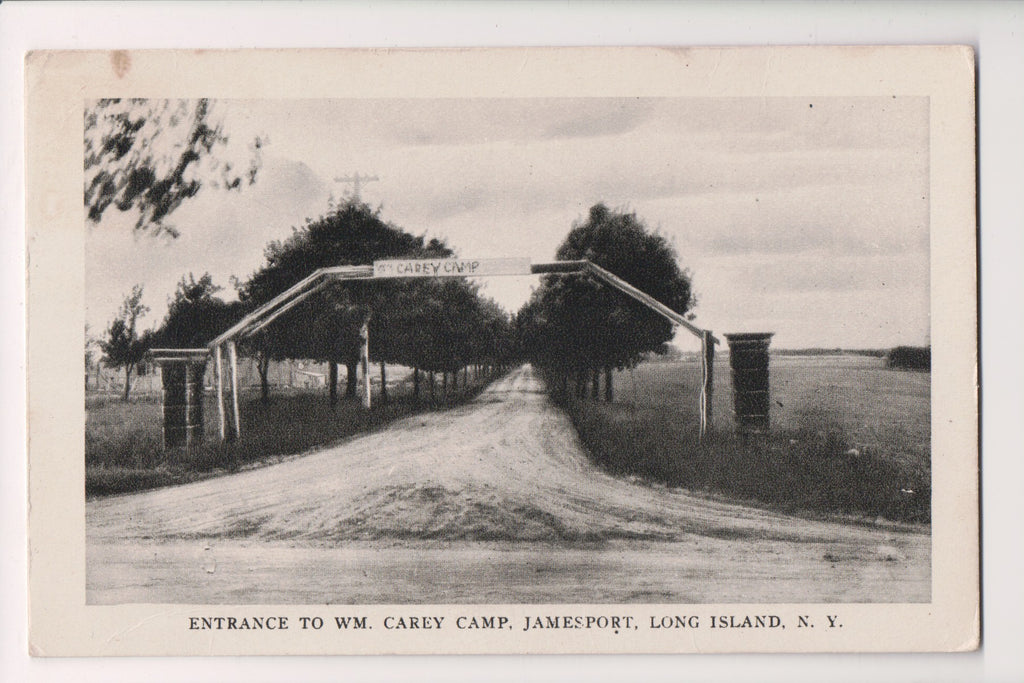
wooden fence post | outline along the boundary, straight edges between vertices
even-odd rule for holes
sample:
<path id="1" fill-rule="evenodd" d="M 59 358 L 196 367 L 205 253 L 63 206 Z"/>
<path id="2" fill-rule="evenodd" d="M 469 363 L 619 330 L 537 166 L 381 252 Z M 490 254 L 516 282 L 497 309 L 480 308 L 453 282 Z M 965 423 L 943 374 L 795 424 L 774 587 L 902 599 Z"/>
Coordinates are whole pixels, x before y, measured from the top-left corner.
<path id="1" fill-rule="evenodd" d="M 702 378 L 700 412 L 700 440 L 704 440 L 709 431 L 713 430 L 713 410 L 712 406 L 713 390 L 714 346 L 712 331 L 704 330 L 701 335 L 702 345 L 701 363 L 702 373 Z"/>
<path id="2" fill-rule="evenodd" d="M 363 406 L 367 409 L 371 409 L 371 388 L 369 362 L 369 317 L 362 325 L 360 332 L 361 341 L 360 360 L 363 372 L 364 384 L 364 389 Z"/>
<path id="3" fill-rule="evenodd" d="M 238 394 L 237 351 L 235 341 L 229 340 L 227 344 L 231 375 L 231 383 L 233 419 L 235 438 L 241 437 L 240 426 L 240 418 Z"/>
<path id="4" fill-rule="evenodd" d="M 338 364 L 331 359 L 328 363 L 328 384 L 329 402 L 332 409 L 336 407 L 338 400 L 337 388 L 338 378 Z"/>
<path id="5" fill-rule="evenodd" d="M 222 353 L 222 349 L 221 345 L 216 345 L 214 352 L 215 361 L 216 383 L 217 400 L 219 423 L 219 432 L 221 443 L 227 439 L 224 403 L 223 371 Z"/>
<path id="6" fill-rule="evenodd" d="M 167 439 L 166 416 L 166 406 L 167 392 L 165 388 L 164 377 L 164 367 L 161 362 L 158 366 L 160 375 L 161 395 L 161 416 L 164 421 L 161 430 L 161 450 L 166 451 L 168 448 Z"/>

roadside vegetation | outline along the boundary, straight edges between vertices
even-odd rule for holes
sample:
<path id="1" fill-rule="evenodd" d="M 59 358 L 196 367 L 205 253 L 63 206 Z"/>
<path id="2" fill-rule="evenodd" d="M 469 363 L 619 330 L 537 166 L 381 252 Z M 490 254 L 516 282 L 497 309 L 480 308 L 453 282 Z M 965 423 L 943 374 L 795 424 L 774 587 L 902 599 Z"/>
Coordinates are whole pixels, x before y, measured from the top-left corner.
<path id="1" fill-rule="evenodd" d="M 593 460 L 612 473 L 637 477 L 670 486 L 710 492 L 791 511 L 844 514 L 911 522 L 930 521 L 930 406 L 927 374 L 894 372 L 886 367 L 920 367 L 922 354 L 905 349 L 895 349 L 885 362 L 875 350 L 844 353 L 839 349 L 809 349 L 799 355 L 774 355 L 770 370 L 772 424 L 768 436 L 740 436 L 732 424 L 731 374 L 727 363 L 717 362 L 713 400 L 714 428 L 702 443 L 699 437 L 699 386 L 701 374 L 698 363 L 663 362 L 673 331 L 666 319 L 583 276 L 547 276 L 514 321 L 523 354 L 544 373 L 553 396 L 568 414 Z M 689 272 L 679 267 L 675 249 L 633 213 L 611 210 L 598 203 L 585 219 L 576 222 L 556 252 L 557 260 L 587 258 L 649 294 L 674 311 L 684 315 L 695 306 Z"/>
<path id="2" fill-rule="evenodd" d="M 892 368 L 911 370 L 930 370 L 931 362 L 931 351 L 930 347 L 899 346 L 892 349 L 887 355 L 887 365 Z"/>
<path id="3" fill-rule="evenodd" d="M 257 391 L 243 392 L 240 407 L 243 428 L 241 437 L 236 442 L 223 444 L 218 441 L 218 418 L 215 398 L 209 395 L 204 403 L 205 444 L 190 452 L 181 448 L 164 451 L 162 447 L 160 400 L 158 396 L 137 396 L 126 402 L 111 394 L 87 396 L 85 437 L 86 493 L 88 497 L 131 492 L 186 482 L 235 471 L 242 468 L 276 462 L 283 457 L 330 445 L 353 435 L 381 428 L 400 418 L 430 410 L 445 410 L 462 404 L 476 396 L 496 375 L 476 372 L 459 374 L 458 384 L 449 383 L 446 396 L 439 386 L 434 399 L 417 400 L 412 393 L 411 378 L 391 385 L 387 403 L 376 401 L 369 411 L 354 401 L 344 401 L 332 406 L 322 391 L 276 389 L 269 400 L 261 400 Z"/>
<path id="4" fill-rule="evenodd" d="M 619 398 L 611 404 L 579 397 L 573 392 L 556 392 L 556 400 L 566 410 L 593 460 L 610 472 L 671 486 L 724 495 L 790 512 L 837 514 L 872 520 L 878 517 L 897 522 L 930 523 L 930 406 L 929 375 L 921 373 L 904 373 L 887 369 L 881 359 L 860 356 L 774 357 L 771 362 L 772 417 L 771 433 L 764 441 L 743 441 L 732 426 L 730 375 L 726 363 L 716 363 L 713 433 L 700 444 L 697 425 L 699 369 L 696 363 L 643 363 L 632 370 L 619 373 Z"/>
<path id="5" fill-rule="evenodd" d="M 589 393 L 596 399 L 603 376 L 605 401 L 614 401 L 614 371 L 633 367 L 648 353 L 663 354 L 674 334 L 673 324 L 646 305 L 624 295 L 586 274 L 546 275 L 516 316 L 515 325 L 520 354 L 546 373 L 558 392 L 568 393 L 570 385 L 579 397 Z M 591 207 L 586 219 L 576 221 L 554 255 L 559 262 L 586 259 L 625 281 L 679 314 L 685 314 L 695 305 L 689 272 L 680 268 L 675 248 L 658 232 L 649 230 L 642 219 L 632 212 L 612 210 L 600 203 Z"/>

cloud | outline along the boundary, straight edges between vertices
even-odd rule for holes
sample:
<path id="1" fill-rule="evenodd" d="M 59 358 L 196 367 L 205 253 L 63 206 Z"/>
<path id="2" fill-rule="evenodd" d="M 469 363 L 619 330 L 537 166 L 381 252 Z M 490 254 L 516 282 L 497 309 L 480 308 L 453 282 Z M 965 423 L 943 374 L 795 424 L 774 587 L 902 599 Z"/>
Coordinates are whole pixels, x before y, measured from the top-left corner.
<path id="1" fill-rule="evenodd" d="M 543 138 L 587 138 L 623 134 L 634 130 L 650 118 L 656 106 L 655 101 L 636 98 L 628 99 L 610 99 L 572 100 L 570 105 L 563 108 L 556 120 L 545 126 Z"/>
<path id="2" fill-rule="evenodd" d="M 743 98 L 683 98 L 663 100 L 656 119 L 663 131 L 674 130 L 689 136 L 702 136 L 712 143 L 723 145 L 726 151 L 765 152 L 808 149 L 919 149 L 927 145 L 929 132 L 928 128 L 929 102 L 927 97 L 775 97 L 769 98 L 747 97 Z"/>
<path id="3" fill-rule="evenodd" d="M 633 98 L 536 98 L 502 99 L 475 98 L 471 99 L 414 99 L 322 101 L 317 109 L 303 108 L 304 118 L 319 122 L 340 138 L 357 138 L 365 143 L 388 147 L 468 146 L 504 142 L 526 142 L 564 138 L 614 136 L 634 130 L 650 117 L 658 106 L 656 100 Z"/>
<path id="4" fill-rule="evenodd" d="M 911 153 L 878 154 L 867 150 L 843 154 L 797 152 L 766 156 L 698 154 L 678 157 L 619 144 L 589 145 L 579 140 L 562 140 L 523 146 L 505 143 L 447 150 L 442 154 L 424 149 L 377 155 L 375 167 L 393 168 L 372 190 L 387 198 L 385 208 L 403 217 L 397 222 L 412 229 L 446 230 L 452 237 L 467 232 L 444 225 L 466 225 L 470 215 L 482 231 L 514 221 L 519 232 L 539 214 L 561 214 L 563 231 L 593 203 L 600 202 L 637 211 L 649 224 L 675 237 L 685 248 L 711 254 L 748 253 L 790 253 L 825 247 L 836 253 L 845 251 L 874 253 L 928 249 L 928 204 L 926 167 Z"/>
<path id="5" fill-rule="evenodd" d="M 303 224 L 305 217 L 316 217 L 327 209 L 327 186 L 303 163 L 271 156 L 266 158 L 257 183 L 237 193 L 205 189 L 184 204 L 171 218 L 182 234 L 176 240 L 132 234 L 133 219 L 109 210 L 99 225 L 86 228 L 86 298 L 87 319 L 93 329 L 100 330 L 113 318 L 124 294 L 137 282 L 145 286 L 144 302 L 152 309 L 146 324 L 159 324 L 166 310 L 166 300 L 183 274 L 211 272 L 215 283 L 225 288 L 221 296 L 231 297 L 230 276 L 245 278 L 262 264 L 265 245 L 272 240 L 287 237 L 292 227 Z"/>
<path id="6" fill-rule="evenodd" d="M 715 196 L 685 197 L 655 201 L 647 205 L 647 215 L 660 221 L 663 229 L 691 251 L 706 255 L 771 254 L 788 254 L 821 250 L 834 255 L 926 253 L 929 246 L 928 203 L 911 188 L 900 191 L 874 185 L 865 186 L 836 184 L 765 193 L 725 193 Z"/>
<path id="7" fill-rule="evenodd" d="M 918 344 L 926 342 L 930 330 L 928 255 L 913 255 L 866 257 L 839 257 L 819 253 L 815 255 L 761 257 L 733 256 L 701 259 L 694 263 L 694 286 L 698 297 L 697 322 L 718 332 L 772 331 L 776 333 L 772 345 L 782 347 L 819 346 L 853 348 L 883 348 L 903 343 Z"/>
<path id="8" fill-rule="evenodd" d="M 550 257 L 573 223 L 596 201 L 634 211 L 675 243 L 683 265 L 694 269 L 700 302 L 698 318 L 708 317 L 715 330 L 739 331 L 763 324 L 797 345 L 826 344 L 832 335 L 849 334 L 835 319 L 856 320 L 862 339 L 897 340 L 908 329 L 927 334 L 928 176 L 928 101 L 923 98 L 755 98 L 438 100 L 224 101 L 225 129 L 242 141 L 252 134 L 269 134 L 268 159 L 259 183 L 239 195 L 209 196 L 204 192 L 179 210 L 182 238 L 170 246 L 92 239 L 91 292 L 108 285 L 106 317 L 112 315 L 134 278 L 148 278 L 147 293 L 162 302 L 182 273 L 210 270 L 221 285 L 230 273 L 244 277 L 261 263 L 265 243 L 288 236 L 291 227 L 325 211 L 327 194 L 341 195 L 347 188 L 330 183 L 333 177 L 358 171 L 380 177 L 362 190 L 365 201 L 382 204 L 384 218 L 415 234 L 444 237 L 463 255 Z M 516 308 L 529 283 L 494 286 L 506 306 Z"/>
<path id="9" fill-rule="evenodd" d="M 774 193 L 813 187 L 824 193 L 835 193 L 838 188 L 887 190 L 892 198 L 902 191 L 901 200 L 923 201 L 927 193 L 927 155 L 920 151 L 860 149 L 842 150 L 787 150 L 767 152 L 728 152 L 703 146 L 685 136 L 643 137 L 637 134 L 607 138 L 564 138 L 520 143 L 508 141 L 436 148 L 429 147 L 382 150 L 361 157 L 368 168 L 381 169 L 381 195 L 430 207 L 425 213 L 435 220 L 482 203 L 526 209 L 600 199 L 615 204 L 694 196 L 717 198 L 745 194 L 763 201 Z"/>
<path id="10" fill-rule="evenodd" d="M 929 273 L 929 261 L 927 253 L 916 253 L 869 255 L 838 255 L 820 250 L 798 254 L 784 254 L 754 257 L 712 257 L 702 261 L 702 271 L 712 270 L 725 274 L 735 289 L 762 293 L 793 294 L 811 292 L 837 292 L 870 291 L 890 295 L 905 290 L 928 291 Z"/>

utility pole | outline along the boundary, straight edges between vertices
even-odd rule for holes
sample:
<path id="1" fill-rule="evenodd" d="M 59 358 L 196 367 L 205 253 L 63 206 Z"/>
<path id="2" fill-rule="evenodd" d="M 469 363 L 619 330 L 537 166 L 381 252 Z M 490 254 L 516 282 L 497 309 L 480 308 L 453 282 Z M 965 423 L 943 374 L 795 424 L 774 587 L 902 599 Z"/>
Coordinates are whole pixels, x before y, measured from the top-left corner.
<path id="1" fill-rule="evenodd" d="M 353 185 L 352 199 L 357 202 L 360 200 L 360 191 L 362 183 L 366 182 L 379 181 L 377 176 L 360 175 L 357 171 L 354 175 L 350 176 L 335 177 L 333 181 L 343 183 L 352 183 Z"/>

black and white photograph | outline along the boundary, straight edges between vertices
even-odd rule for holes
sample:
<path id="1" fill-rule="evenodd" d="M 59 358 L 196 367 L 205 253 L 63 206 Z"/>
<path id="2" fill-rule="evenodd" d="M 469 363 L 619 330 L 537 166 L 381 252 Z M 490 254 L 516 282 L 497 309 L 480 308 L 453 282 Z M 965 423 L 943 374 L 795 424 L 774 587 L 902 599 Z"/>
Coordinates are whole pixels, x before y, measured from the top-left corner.
<path id="1" fill-rule="evenodd" d="M 930 597 L 930 471 L 928 111 L 926 98 L 834 98 L 241 101 L 102 100 L 86 103 L 85 122 L 87 368 L 85 373 L 88 602 L 314 603 L 927 602 Z"/>
<path id="2" fill-rule="evenodd" d="M 77 102 L 78 169 L 77 206 L 61 215 L 66 244 L 36 247 L 71 252 L 74 318 L 46 312 L 78 349 L 62 392 L 78 399 L 77 463 L 63 466 L 34 449 L 73 500 L 83 606 L 108 620 L 160 604 L 149 638 L 169 628 L 175 640 L 127 647 L 129 653 L 238 652 L 269 646 L 270 652 L 457 652 L 634 651 L 743 650 L 865 648 L 866 610 L 899 609 L 924 621 L 953 603 L 949 637 L 923 631 L 908 649 L 969 649 L 977 600 L 976 409 L 968 383 L 977 351 L 974 332 L 947 322 L 952 309 L 974 320 L 973 194 L 948 191 L 949 177 L 973 178 L 971 50 L 951 47 L 773 53 L 762 90 L 747 88 L 766 54 L 745 50 L 495 51 L 419 54 L 270 53 L 259 58 L 297 84 L 225 86 L 243 54 L 88 53 L 80 67 L 58 53 L 35 67 L 102 72 L 106 87 L 86 87 Z M 949 114 L 929 78 L 889 74 L 911 64 L 940 77 L 967 105 Z M 303 86 L 313 64 L 352 76 L 352 85 Z M 200 72 L 220 73 L 206 93 L 179 84 L 169 70 Z M 847 89 L 819 85 L 840 67 L 857 74 Z M 467 78 L 457 91 L 448 73 L 457 66 Z M 807 86 L 785 79 L 807 67 Z M 744 87 L 708 87 L 724 77 Z"/>

